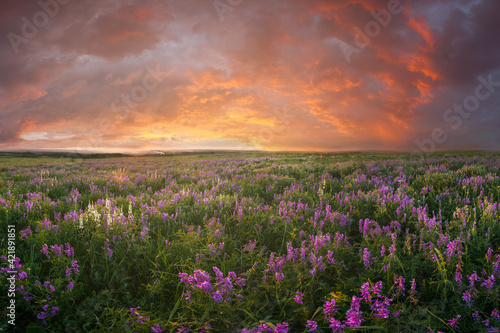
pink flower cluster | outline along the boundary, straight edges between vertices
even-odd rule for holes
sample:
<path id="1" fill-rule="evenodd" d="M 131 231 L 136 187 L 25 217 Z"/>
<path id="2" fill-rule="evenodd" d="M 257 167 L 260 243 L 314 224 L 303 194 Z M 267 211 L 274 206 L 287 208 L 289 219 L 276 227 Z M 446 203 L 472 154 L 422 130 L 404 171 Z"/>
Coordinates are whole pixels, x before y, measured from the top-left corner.
<path id="1" fill-rule="evenodd" d="M 212 278 L 209 273 L 202 270 L 195 270 L 192 276 L 186 273 L 179 273 L 182 282 L 185 283 L 186 287 L 190 288 L 194 290 L 198 289 L 202 290 L 205 294 L 211 294 L 211 298 L 215 301 L 216 304 L 222 302 L 222 301 L 231 302 L 233 296 L 239 299 L 243 298 L 241 294 L 235 292 L 234 287 L 241 288 L 245 285 L 246 279 L 239 277 L 233 272 L 229 272 L 227 277 L 224 277 L 224 274 L 217 267 L 213 267 L 215 274 L 215 283 L 211 282 Z M 191 298 L 191 292 L 189 291 L 183 294 L 189 302 Z"/>

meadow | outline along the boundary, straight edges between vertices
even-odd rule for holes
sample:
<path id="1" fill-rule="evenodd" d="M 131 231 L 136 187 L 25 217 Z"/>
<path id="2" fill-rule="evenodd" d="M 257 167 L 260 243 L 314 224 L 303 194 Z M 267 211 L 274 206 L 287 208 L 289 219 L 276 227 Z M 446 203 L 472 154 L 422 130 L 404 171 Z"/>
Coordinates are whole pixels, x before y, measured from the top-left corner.
<path id="1" fill-rule="evenodd" d="M 358 153 L 316 154 L 258 152 L 94 159 L 0 157 L 0 281 L 2 285 L 0 330 L 16 332 L 423 332 L 499 332 L 500 325 L 500 154 L 478 152 L 438 153 L 427 156 L 398 153 Z M 8 304 L 15 299 L 15 326 L 10 324 Z M 16 296 L 8 296 L 10 281 L 14 281 Z"/>

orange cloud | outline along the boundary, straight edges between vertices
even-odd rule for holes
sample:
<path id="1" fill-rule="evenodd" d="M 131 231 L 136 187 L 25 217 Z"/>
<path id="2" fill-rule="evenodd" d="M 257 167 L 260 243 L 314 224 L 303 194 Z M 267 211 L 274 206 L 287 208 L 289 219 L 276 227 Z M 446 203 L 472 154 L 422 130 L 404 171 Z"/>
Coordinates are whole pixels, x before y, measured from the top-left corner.
<path id="1" fill-rule="evenodd" d="M 425 17 L 421 15 L 417 15 L 416 17 L 410 16 L 408 20 L 408 26 L 416 32 L 423 38 L 425 42 L 425 46 L 422 47 L 423 50 L 427 52 L 433 52 L 435 49 L 435 39 L 432 31 L 429 25 L 428 21 Z"/>
<path id="2" fill-rule="evenodd" d="M 408 60 L 408 65 L 407 67 L 409 71 L 414 72 L 421 73 L 433 80 L 437 80 L 440 79 L 440 74 L 434 70 L 433 66 L 433 62 L 428 55 L 412 55 Z"/>

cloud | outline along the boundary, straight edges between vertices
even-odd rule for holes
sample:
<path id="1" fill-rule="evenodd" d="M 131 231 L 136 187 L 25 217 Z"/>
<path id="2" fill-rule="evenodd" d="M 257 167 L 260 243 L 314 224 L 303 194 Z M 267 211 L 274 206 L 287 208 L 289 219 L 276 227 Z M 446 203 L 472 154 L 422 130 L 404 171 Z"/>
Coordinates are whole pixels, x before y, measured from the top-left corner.
<path id="1" fill-rule="evenodd" d="M 131 149 L 168 149 L 202 147 L 230 147 L 296 150 L 415 149 L 415 138 L 427 138 L 435 127 L 447 127 L 442 114 L 457 101 L 461 101 L 477 86 L 477 76 L 492 74 L 500 82 L 500 48 L 495 37 L 499 24 L 495 17 L 500 5 L 493 1 L 401 1 L 404 10 L 390 16 L 376 34 L 371 31 L 396 0 L 243 1 L 231 11 L 224 12 L 222 22 L 211 1 L 192 0 L 188 1 L 89 0 L 84 2 L 67 1 L 28 42 L 19 44 L 17 54 L 8 37 L 0 39 L 0 149 L 68 148 Z M 449 132 L 443 148 L 477 147 L 496 148 L 491 142 L 498 142 L 500 121 L 498 92 L 481 105 L 479 112 L 464 120 L 459 130 Z M 31 22 L 43 8 L 36 2 L 22 0 L 0 3 L 0 36 L 12 33 L 23 36 L 24 17 Z M 356 49 L 348 63 L 341 45 L 348 45 Z M 369 43 L 362 47 L 360 31 L 369 37 Z M 160 73 L 157 79 L 147 75 L 156 68 Z M 57 0 L 43 0 L 46 5 Z"/>

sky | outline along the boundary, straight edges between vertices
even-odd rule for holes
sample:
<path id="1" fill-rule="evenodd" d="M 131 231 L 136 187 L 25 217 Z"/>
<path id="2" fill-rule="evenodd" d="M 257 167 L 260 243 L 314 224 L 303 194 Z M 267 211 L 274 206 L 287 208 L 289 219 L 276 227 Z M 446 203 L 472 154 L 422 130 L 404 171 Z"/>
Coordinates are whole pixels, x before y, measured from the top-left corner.
<path id="1" fill-rule="evenodd" d="M 17 0 L 0 2 L 0 150 L 64 150 L 121 151 L 211 149 L 251 149 L 305 151 L 397 150 L 426 152 L 454 149 L 500 150 L 500 19 L 500 1 L 492 0 L 186 0 L 179 1 L 159 0 Z"/>

